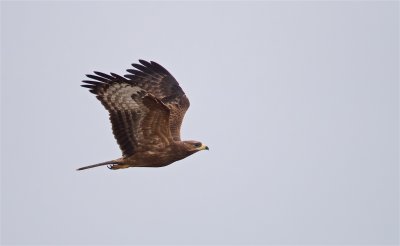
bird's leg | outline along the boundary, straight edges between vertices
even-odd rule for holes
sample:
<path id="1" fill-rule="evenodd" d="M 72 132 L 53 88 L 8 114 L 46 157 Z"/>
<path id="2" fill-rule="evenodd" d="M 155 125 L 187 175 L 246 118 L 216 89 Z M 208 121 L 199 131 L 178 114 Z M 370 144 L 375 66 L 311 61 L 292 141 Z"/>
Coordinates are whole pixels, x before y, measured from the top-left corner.
<path id="1" fill-rule="evenodd" d="M 111 164 L 106 166 L 108 167 L 108 168 L 112 170 L 122 169 L 127 168 L 131 167 L 130 166 L 126 164 Z"/>

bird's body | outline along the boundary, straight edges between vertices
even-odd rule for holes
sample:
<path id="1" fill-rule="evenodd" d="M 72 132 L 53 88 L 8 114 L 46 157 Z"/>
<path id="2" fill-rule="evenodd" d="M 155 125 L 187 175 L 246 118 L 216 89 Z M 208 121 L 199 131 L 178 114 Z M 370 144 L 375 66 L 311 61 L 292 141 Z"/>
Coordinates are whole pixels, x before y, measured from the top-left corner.
<path id="1" fill-rule="evenodd" d="M 91 80 L 84 80 L 84 86 L 90 89 L 97 97 L 109 112 L 114 135 L 124 156 L 118 159 L 80 168 L 77 170 L 82 170 L 99 166 L 108 165 L 110 169 L 118 169 L 130 167 L 162 167 L 184 158 L 201 150 L 209 148 L 197 141 L 180 141 L 180 128 L 184 115 L 190 104 L 186 96 L 176 80 L 167 70 L 157 63 L 139 60 L 141 64 L 132 64 L 136 69 L 128 69 L 129 74 L 123 77 L 113 73 L 109 75 L 99 72 L 93 72 L 97 75 L 87 75 Z"/>

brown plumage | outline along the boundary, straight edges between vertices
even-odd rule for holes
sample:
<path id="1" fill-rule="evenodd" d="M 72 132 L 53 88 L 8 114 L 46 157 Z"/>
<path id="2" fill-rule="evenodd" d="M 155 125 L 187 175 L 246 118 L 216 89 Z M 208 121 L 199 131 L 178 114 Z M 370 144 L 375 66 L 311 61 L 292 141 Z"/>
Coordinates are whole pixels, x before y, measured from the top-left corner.
<path id="1" fill-rule="evenodd" d="M 131 64 L 136 69 L 127 69 L 128 74 L 123 77 L 113 73 L 107 74 L 95 71 L 93 75 L 87 75 L 91 80 L 85 80 L 82 86 L 90 89 L 109 112 L 113 133 L 122 152 L 121 158 L 76 169 L 81 170 L 106 165 L 112 170 L 131 167 L 162 167 L 184 158 L 201 150 L 208 150 L 208 147 L 197 141 L 181 141 L 180 130 L 183 118 L 190 104 L 188 99 L 176 80 L 165 68 L 154 62 L 139 60 L 140 64 Z"/>

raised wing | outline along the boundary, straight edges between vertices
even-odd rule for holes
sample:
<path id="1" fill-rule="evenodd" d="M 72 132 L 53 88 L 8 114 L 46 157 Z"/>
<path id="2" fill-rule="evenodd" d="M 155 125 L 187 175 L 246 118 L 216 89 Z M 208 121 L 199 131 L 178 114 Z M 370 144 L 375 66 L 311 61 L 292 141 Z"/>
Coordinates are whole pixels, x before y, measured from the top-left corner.
<path id="1" fill-rule="evenodd" d="M 169 144 L 173 140 L 169 126 L 170 109 L 159 99 L 144 89 L 132 83 L 128 80 L 114 73 L 110 75 L 94 71 L 95 75 L 86 75 L 93 80 L 84 80 L 82 87 L 90 88 L 90 92 L 94 93 L 104 106 L 109 112 L 112 125 L 113 133 L 119 145 L 124 157 L 130 156 L 137 152 L 162 147 Z"/>
<path id="2" fill-rule="evenodd" d="M 175 141 L 180 141 L 180 129 L 185 114 L 190 105 L 190 103 L 184 92 L 176 80 L 164 67 L 153 61 L 149 62 L 143 60 L 139 60 L 140 64 L 131 64 L 136 69 L 128 69 L 129 74 L 125 75 L 131 82 L 132 84 L 136 85 L 152 94 L 159 99 L 170 108 L 170 117 L 169 124 L 172 136 Z"/>

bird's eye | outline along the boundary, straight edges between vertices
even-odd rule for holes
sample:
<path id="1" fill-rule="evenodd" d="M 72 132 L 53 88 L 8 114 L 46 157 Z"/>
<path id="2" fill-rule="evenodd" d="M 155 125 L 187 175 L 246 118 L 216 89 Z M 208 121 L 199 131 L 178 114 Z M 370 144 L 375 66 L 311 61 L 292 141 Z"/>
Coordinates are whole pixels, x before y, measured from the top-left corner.
<path id="1" fill-rule="evenodd" d="M 202 144 L 200 143 L 195 143 L 194 146 L 197 147 L 201 147 Z"/>

